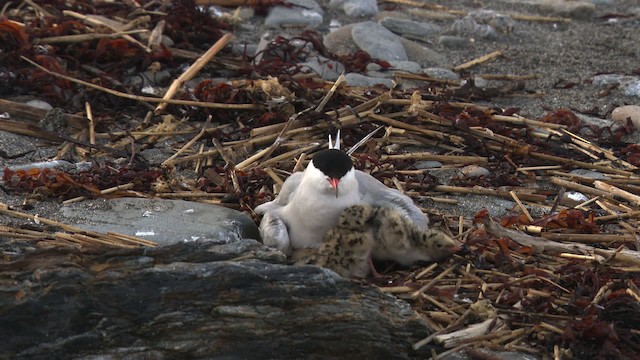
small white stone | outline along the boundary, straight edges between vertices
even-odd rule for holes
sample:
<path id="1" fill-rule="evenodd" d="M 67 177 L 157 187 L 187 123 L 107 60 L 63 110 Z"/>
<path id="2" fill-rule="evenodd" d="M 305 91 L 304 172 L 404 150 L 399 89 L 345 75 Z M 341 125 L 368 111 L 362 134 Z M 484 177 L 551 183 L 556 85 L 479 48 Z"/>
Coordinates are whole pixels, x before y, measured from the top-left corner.
<path id="1" fill-rule="evenodd" d="M 640 129 L 640 106 L 636 105 L 626 105 L 615 108 L 611 114 L 611 119 L 615 121 L 626 122 L 627 118 L 630 118 L 633 123 L 635 128 Z"/>

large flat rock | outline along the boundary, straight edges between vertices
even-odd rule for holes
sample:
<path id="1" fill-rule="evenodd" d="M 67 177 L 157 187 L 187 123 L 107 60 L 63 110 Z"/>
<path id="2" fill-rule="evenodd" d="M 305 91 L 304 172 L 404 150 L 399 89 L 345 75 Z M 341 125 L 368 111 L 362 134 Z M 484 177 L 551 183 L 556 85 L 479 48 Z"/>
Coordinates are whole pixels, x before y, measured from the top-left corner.
<path id="1" fill-rule="evenodd" d="M 165 245 L 181 242 L 223 240 L 228 242 L 246 238 L 259 239 L 259 233 L 256 225 L 251 218 L 240 212 L 220 206 L 177 200 L 152 199 L 148 198 L 122 198 L 106 200 L 94 200 L 63 206 L 57 220 L 89 230 L 101 232 L 115 232 L 135 236 L 156 242 L 160 245 Z"/>

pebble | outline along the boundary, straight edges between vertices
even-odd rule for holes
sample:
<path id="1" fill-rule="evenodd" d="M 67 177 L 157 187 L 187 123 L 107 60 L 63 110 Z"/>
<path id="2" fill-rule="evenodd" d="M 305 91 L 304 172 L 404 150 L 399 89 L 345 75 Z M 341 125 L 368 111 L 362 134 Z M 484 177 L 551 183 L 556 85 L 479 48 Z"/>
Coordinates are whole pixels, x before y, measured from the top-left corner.
<path id="1" fill-rule="evenodd" d="M 595 13 L 596 7 L 594 4 L 586 1 L 572 0 L 540 0 L 541 3 L 539 7 L 541 11 L 548 11 L 553 14 L 565 17 L 570 17 L 576 19 L 589 19 L 593 17 Z"/>
<path id="2" fill-rule="evenodd" d="M 406 61 L 408 58 L 404 46 L 398 41 L 399 37 L 378 23 L 368 21 L 355 24 L 352 29 L 351 34 L 353 40 L 360 49 L 367 52 L 373 59 L 388 60 L 393 60 Z"/>
<path id="3" fill-rule="evenodd" d="M 474 38 L 480 38 L 485 39 L 496 40 L 500 39 L 500 36 L 496 30 L 492 26 L 485 24 L 479 24 L 472 16 L 469 15 L 457 20 L 452 24 L 451 28 L 451 32 L 456 35 Z"/>
<path id="4" fill-rule="evenodd" d="M 636 80 L 631 81 L 623 85 L 622 88 L 624 95 L 629 96 L 640 97 L 640 80 L 636 79 Z"/>
<path id="5" fill-rule="evenodd" d="M 408 39 L 423 41 L 428 41 L 429 37 L 439 33 L 442 31 L 441 27 L 435 24 L 426 23 L 409 20 L 390 17 L 386 17 L 379 22 L 379 23 L 389 30 Z"/>
<path id="6" fill-rule="evenodd" d="M 603 74 L 601 75 L 597 75 L 592 78 L 592 84 L 597 87 L 608 87 L 614 85 L 619 85 L 634 81 L 639 79 L 633 76 L 624 75 L 618 74 Z"/>
<path id="7" fill-rule="evenodd" d="M 393 70 L 400 71 L 408 72 L 411 73 L 418 74 L 422 72 L 422 68 L 418 63 L 411 61 L 389 61 L 392 66 Z"/>
<path id="8" fill-rule="evenodd" d="M 346 15 L 354 17 L 371 17 L 375 15 L 378 11 L 377 0 L 331 0 L 329 4 L 329 8 L 342 10 Z"/>
<path id="9" fill-rule="evenodd" d="M 371 77 L 356 73 L 349 73 L 345 75 L 345 80 L 349 86 L 361 86 L 368 87 L 377 85 L 381 84 L 386 86 L 391 89 L 394 85 L 394 83 L 392 80 L 385 78 L 377 78 Z"/>
<path id="10" fill-rule="evenodd" d="M 585 177 L 590 178 L 596 180 L 601 180 L 606 178 L 607 177 L 603 174 L 599 172 L 591 170 L 585 169 L 574 169 L 569 172 L 570 174 L 582 177 Z"/>
<path id="11" fill-rule="evenodd" d="M 291 0 L 287 2 L 298 6 L 275 6 L 270 9 L 268 14 L 264 21 L 266 26 L 302 26 L 317 27 L 323 23 L 323 9 L 313 0 Z"/>
<path id="12" fill-rule="evenodd" d="M 576 19 L 588 19 L 593 17 L 595 13 L 596 7 L 592 2 L 577 0 L 502 0 L 506 3 L 510 3 L 516 6 L 528 8 L 532 11 L 537 11 L 541 13 L 553 16 L 570 17 Z"/>
<path id="13" fill-rule="evenodd" d="M 33 107 L 45 110 L 48 110 L 46 111 L 53 109 L 53 106 L 51 105 L 47 102 L 41 100 L 35 99 L 33 100 L 27 101 L 25 104 L 30 106 Z"/>
<path id="14" fill-rule="evenodd" d="M 460 79 L 460 76 L 456 73 L 448 69 L 435 67 L 431 67 L 423 69 L 423 73 L 427 76 L 438 79 L 454 80 L 455 81 Z"/>
<path id="15" fill-rule="evenodd" d="M 452 35 L 442 35 L 438 37 L 438 44 L 439 44 L 448 48 L 454 49 L 458 49 L 466 47 L 470 43 L 468 39 L 464 37 Z"/>
<path id="16" fill-rule="evenodd" d="M 463 174 L 462 175 L 468 178 L 472 178 L 479 177 L 483 176 L 486 177 L 490 175 L 490 171 L 487 169 L 483 167 L 475 165 L 469 165 L 464 167 L 459 171 Z"/>
<path id="17" fill-rule="evenodd" d="M 354 42 L 351 35 L 354 25 L 350 24 L 337 29 L 328 34 L 324 37 L 323 44 L 327 51 L 338 56 L 343 56 L 352 54 L 359 50 L 358 46 Z"/>
<path id="18" fill-rule="evenodd" d="M 389 61 L 391 67 L 387 69 L 384 69 L 379 65 L 375 63 L 371 63 L 367 65 L 367 71 L 366 75 L 370 77 L 379 78 L 389 78 L 393 76 L 394 72 L 398 71 L 416 74 L 422 73 L 422 67 L 415 62 L 409 61 Z"/>
<path id="19" fill-rule="evenodd" d="M 479 11 L 474 11 L 468 14 L 468 16 L 472 17 L 477 23 L 481 24 L 485 24 L 490 26 L 497 31 L 501 33 L 508 33 L 512 32 L 516 25 L 516 22 L 510 16 L 491 10 L 477 10 Z"/>
<path id="20" fill-rule="evenodd" d="M 431 49 L 425 47 L 411 40 L 400 37 L 400 42 L 403 46 L 409 60 L 416 62 L 423 67 L 429 67 L 436 66 L 440 67 L 445 66 L 451 66 L 448 62 L 447 58 L 443 55 L 438 52 Z"/>
<path id="21" fill-rule="evenodd" d="M 297 65 L 301 66 L 303 71 L 307 68 L 315 72 L 325 80 L 332 81 L 336 80 L 345 69 L 344 65 L 338 61 L 326 58 L 320 55 L 309 58 L 306 62 L 304 62 Z"/>
<path id="22" fill-rule="evenodd" d="M 615 121 L 626 122 L 629 117 L 634 125 L 635 129 L 640 129 L 640 106 L 636 105 L 624 105 L 626 106 L 621 106 L 614 109 L 611 114 L 611 119 Z"/>
<path id="23" fill-rule="evenodd" d="M 419 161 L 414 164 L 415 169 L 427 169 L 440 168 L 444 165 L 442 163 L 438 161 L 429 160 L 427 161 Z"/>

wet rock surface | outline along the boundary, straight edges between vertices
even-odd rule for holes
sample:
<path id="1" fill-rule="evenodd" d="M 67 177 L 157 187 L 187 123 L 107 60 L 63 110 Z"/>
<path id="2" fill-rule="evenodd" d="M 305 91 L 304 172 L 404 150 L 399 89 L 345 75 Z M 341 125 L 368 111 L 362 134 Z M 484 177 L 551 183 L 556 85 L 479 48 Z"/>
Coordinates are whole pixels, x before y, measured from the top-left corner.
<path id="1" fill-rule="evenodd" d="M 408 305 L 371 287 L 365 287 L 341 278 L 334 273 L 317 267 L 283 265 L 284 256 L 251 240 L 242 240 L 231 245 L 206 242 L 178 244 L 156 249 L 97 253 L 62 252 L 55 249 L 33 252 L 17 261 L 1 263 L 0 282 L 1 335 L 0 353 L 13 358 L 63 358 L 90 359 L 97 357 L 142 357 L 156 359 L 173 357 L 208 358 L 216 357 L 237 358 L 294 358 L 311 354 L 321 357 L 356 357 L 406 359 L 417 355 L 409 345 L 430 333 L 428 327 Z M 251 254 L 251 259 L 233 260 Z"/>

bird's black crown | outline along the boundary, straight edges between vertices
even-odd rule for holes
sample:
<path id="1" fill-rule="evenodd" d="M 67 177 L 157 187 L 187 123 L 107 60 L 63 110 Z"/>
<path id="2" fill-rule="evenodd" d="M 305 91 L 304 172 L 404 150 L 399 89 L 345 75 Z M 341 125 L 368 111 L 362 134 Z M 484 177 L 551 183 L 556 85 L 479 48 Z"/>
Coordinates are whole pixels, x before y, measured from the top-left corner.
<path id="1" fill-rule="evenodd" d="M 347 172 L 353 168 L 353 164 L 352 161 L 348 155 L 340 150 L 336 149 L 326 149 L 318 152 L 313 156 L 312 161 L 315 167 L 323 172 L 328 177 L 339 179 L 343 177 Z"/>

